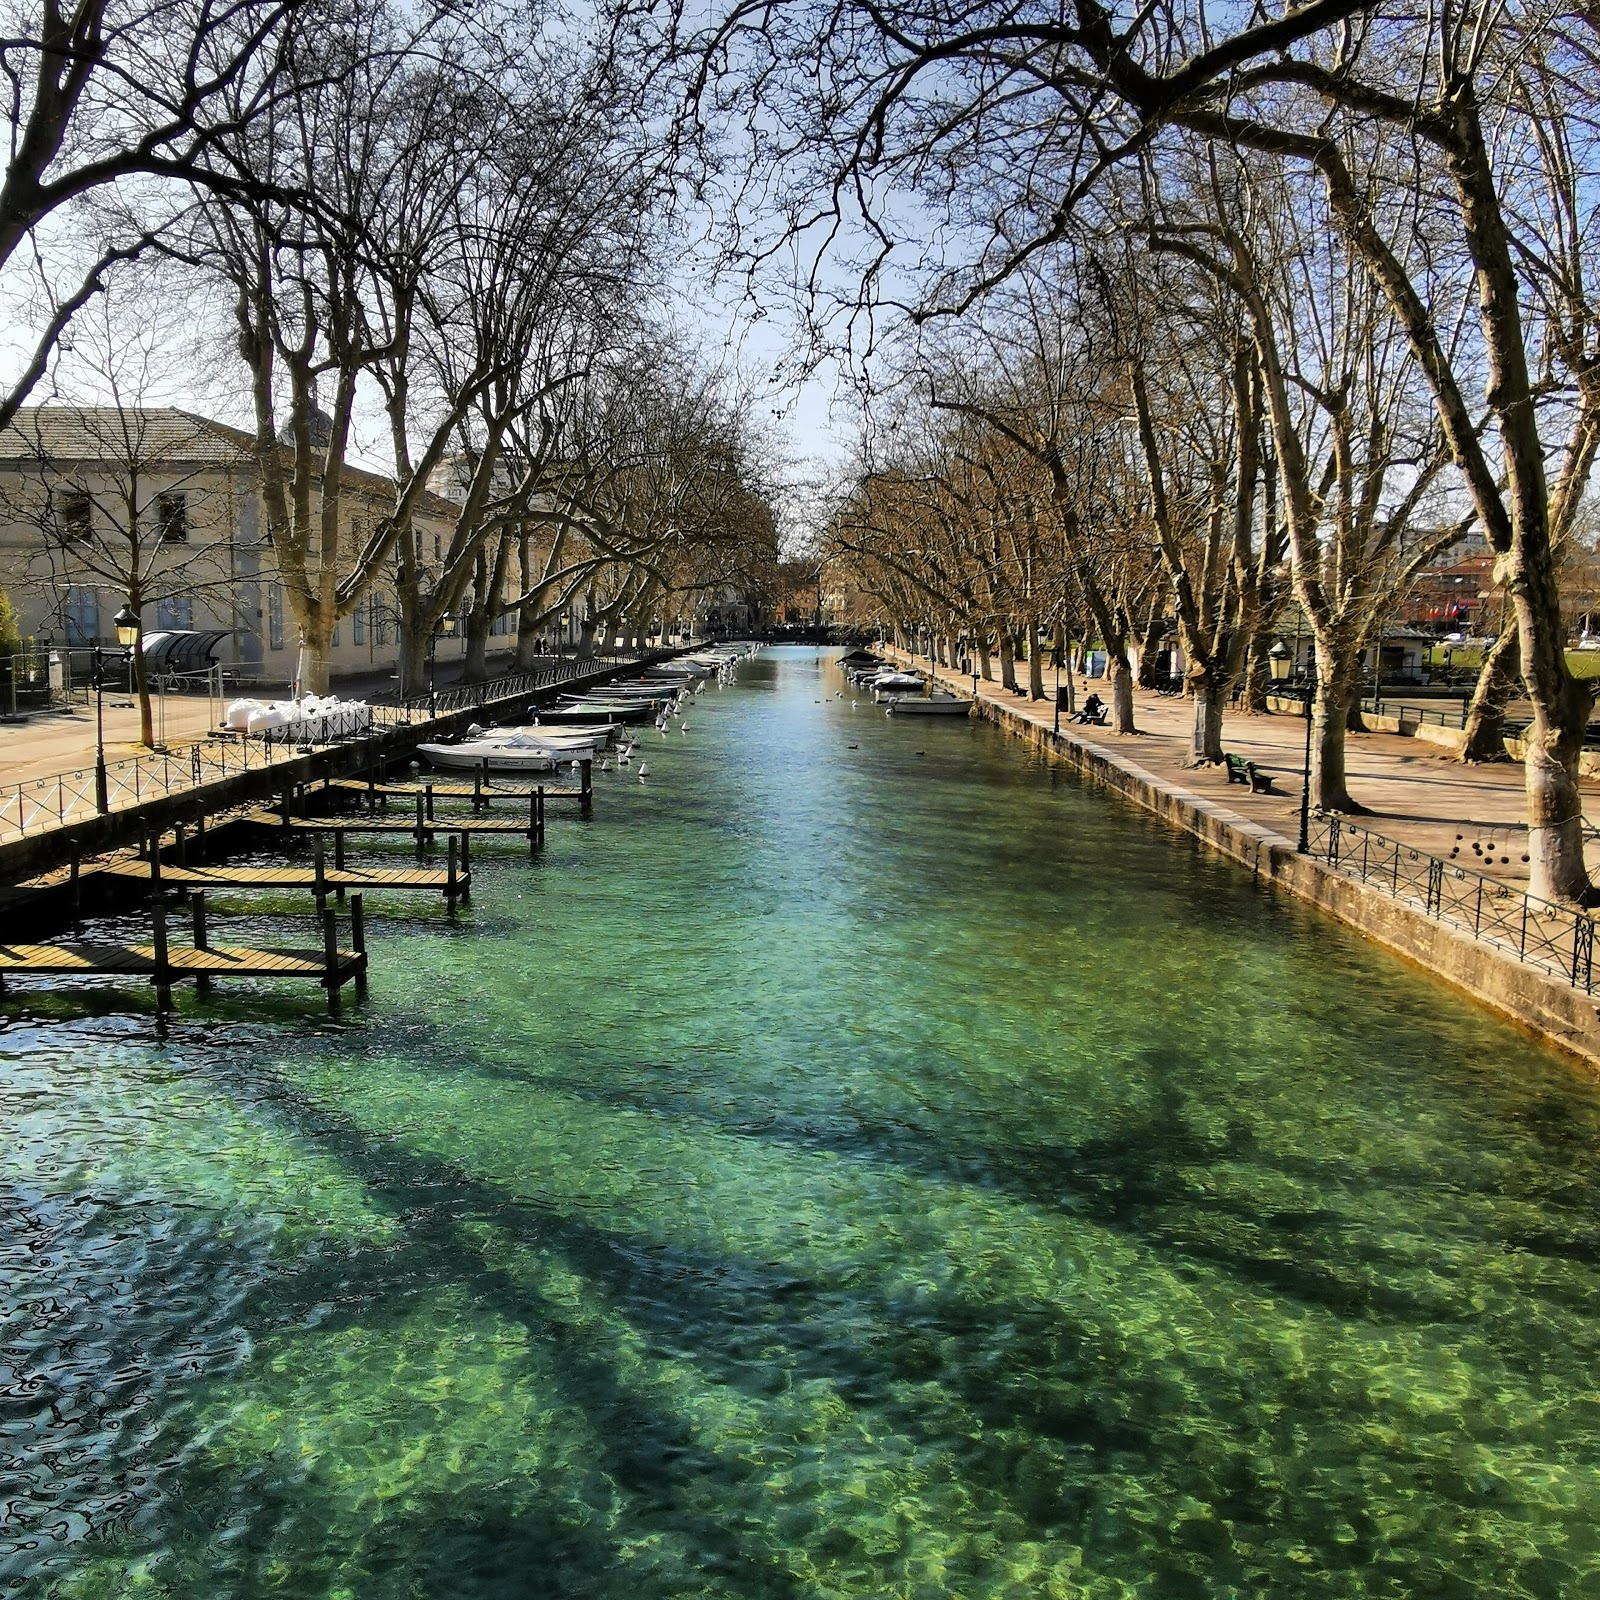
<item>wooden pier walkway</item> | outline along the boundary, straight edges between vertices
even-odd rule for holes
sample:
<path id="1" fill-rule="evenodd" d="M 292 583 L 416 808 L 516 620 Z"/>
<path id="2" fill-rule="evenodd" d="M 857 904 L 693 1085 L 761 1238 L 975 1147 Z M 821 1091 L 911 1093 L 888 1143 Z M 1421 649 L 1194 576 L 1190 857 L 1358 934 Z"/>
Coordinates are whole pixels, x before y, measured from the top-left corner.
<path id="1" fill-rule="evenodd" d="M 323 947 L 319 952 L 212 945 L 207 932 L 204 891 L 196 891 L 191 898 L 193 944 L 187 947 L 169 945 L 165 912 L 158 896 L 153 905 L 154 939 L 149 945 L 76 940 L 53 944 L 0 944 L 0 994 L 5 993 L 7 976 L 76 977 L 99 975 L 149 978 L 156 987 L 159 1009 L 170 1009 L 172 984 L 188 977 L 201 992 L 209 991 L 214 978 L 225 976 L 310 979 L 326 987 L 330 1010 L 338 1010 L 341 986 L 351 981 L 364 992 L 368 967 L 362 894 L 351 896 L 351 949 L 339 947 L 336 914 L 330 909 L 322 913 Z"/>
<path id="2" fill-rule="evenodd" d="M 106 864 L 96 870 L 114 876 L 181 890 L 259 888 L 291 891 L 308 890 L 320 896 L 329 891 L 400 889 L 439 891 L 452 898 L 470 888 L 470 868 L 454 872 L 431 869 L 343 868 L 270 867 L 266 868 L 225 865 L 190 867 L 162 863 L 157 878 L 147 863 L 130 860 Z"/>

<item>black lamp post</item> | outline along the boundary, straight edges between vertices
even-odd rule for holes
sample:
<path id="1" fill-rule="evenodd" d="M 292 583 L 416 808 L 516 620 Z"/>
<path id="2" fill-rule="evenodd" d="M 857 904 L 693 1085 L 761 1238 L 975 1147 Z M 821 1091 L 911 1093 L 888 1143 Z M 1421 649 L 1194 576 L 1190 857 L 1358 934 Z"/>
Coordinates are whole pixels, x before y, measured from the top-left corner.
<path id="1" fill-rule="evenodd" d="M 430 636 L 430 644 L 428 660 L 429 682 L 430 716 L 436 711 L 436 687 L 435 678 L 437 641 L 442 637 L 448 638 L 454 635 L 456 627 L 456 618 L 453 613 L 446 611 L 438 620 L 437 626 Z"/>
<path id="2" fill-rule="evenodd" d="M 93 647 L 91 661 L 91 680 L 96 696 L 96 742 L 95 787 L 97 812 L 103 815 L 109 811 L 108 775 L 105 757 L 103 731 L 103 701 L 106 667 L 106 648 L 97 643 Z M 139 632 L 139 619 L 129 606 L 125 605 L 113 619 L 119 651 L 125 663 L 129 653 L 137 641 Z"/>
<path id="3" fill-rule="evenodd" d="M 1294 687 L 1301 699 L 1305 726 L 1302 793 L 1300 805 L 1298 849 L 1300 853 L 1309 853 L 1309 791 L 1312 725 L 1313 685 L 1307 682 Z M 1295 661 L 1280 638 L 1269 652 L 1271 676 L 1280 693 L 1289 693 L 1288 680 Z"/>

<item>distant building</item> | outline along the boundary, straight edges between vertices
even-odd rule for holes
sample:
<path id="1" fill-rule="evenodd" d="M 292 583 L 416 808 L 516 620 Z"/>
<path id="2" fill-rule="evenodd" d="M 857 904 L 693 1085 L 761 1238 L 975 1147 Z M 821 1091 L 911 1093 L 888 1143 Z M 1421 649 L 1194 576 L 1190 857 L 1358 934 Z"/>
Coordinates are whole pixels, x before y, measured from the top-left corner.
<path id="1" fill-rule="evenodd" d="M 0 436 L 0 584 L 13 596 L 23 633 L 70 649 L 114 641 L 111 619 L 127 600 L 124 575 L 135 558 L 145 579 L 144 629 L 219 629 L 228 634 L 215 658 L 243 678 L 286 683 L 295 670 L 298 641 L 268 538 L 252 435 L 180 409 L 27 407 Z M 391 668 L 398 657 L 398 619 L 390 566 L 334 630 L 331 666 L 336 675 Z M 376 521 L 394 507 L 394 485 L 382 476 L 346 465 L 342 484 L 342 547 L 357 549 Z M 440 560 L 454 524 L 455 506 L 430 493 L 417 512 L 423 559 Z M 284 446 L 286 470 L 293 454 Z"/>

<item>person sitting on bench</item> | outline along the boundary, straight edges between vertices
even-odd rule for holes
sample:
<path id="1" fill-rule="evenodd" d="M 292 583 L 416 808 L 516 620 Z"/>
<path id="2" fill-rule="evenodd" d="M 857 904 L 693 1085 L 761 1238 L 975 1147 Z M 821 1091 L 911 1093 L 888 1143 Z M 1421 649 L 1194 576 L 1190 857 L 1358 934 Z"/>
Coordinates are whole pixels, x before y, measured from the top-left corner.
<path id="1" fill-rule="evenodd" d="M 1074 720 L 1086 724 L 1105 725 L 1107 718 L 1107 709 L 1097 693 L 1091 692 Z"/>

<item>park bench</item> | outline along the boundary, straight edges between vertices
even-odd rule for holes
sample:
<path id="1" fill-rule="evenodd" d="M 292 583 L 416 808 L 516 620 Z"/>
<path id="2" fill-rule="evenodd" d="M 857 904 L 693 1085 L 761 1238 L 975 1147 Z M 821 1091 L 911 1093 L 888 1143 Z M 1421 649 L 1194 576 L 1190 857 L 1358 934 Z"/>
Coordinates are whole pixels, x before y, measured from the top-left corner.
<path id="1" fill-rule="evenodd" d="M 1102 704 L 1091 709 L 1087 706 L 1078 712 L 1072 720 L 1081 724 L 1100 726 L 1106 726 L 1108 722 L 1108 707 Z"/>
<path id="2" fill-rule="evenodd" d="M 1225 754 L 1228 782 L 1248 785 L 1252 792 L 1273 793 L 1273 777 L 1256 766 L 1254 762 L 1229 754 Z"/>

